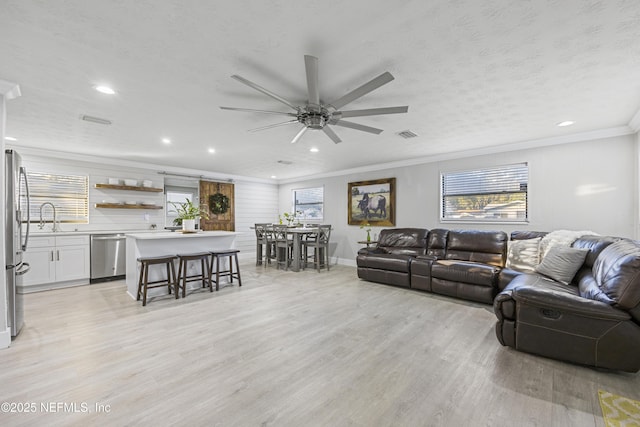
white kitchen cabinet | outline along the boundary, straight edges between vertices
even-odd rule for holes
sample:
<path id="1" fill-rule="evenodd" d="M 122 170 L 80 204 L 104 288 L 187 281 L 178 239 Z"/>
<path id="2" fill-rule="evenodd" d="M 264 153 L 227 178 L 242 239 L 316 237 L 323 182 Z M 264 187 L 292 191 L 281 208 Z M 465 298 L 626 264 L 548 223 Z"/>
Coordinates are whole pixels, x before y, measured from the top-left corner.
<path id="1" fill-rule="evenodd" d="M 89 235 L 76 235 L 74 236 L 64 236 L 30 237 L 28 248 L 24 255 L 24 261 L 30 264 L 30 271 L 23 276 L 23 284 L 27 291 L 53 288 L 79 284 L 88 283 L 90 275 L 90 258 Z"/>

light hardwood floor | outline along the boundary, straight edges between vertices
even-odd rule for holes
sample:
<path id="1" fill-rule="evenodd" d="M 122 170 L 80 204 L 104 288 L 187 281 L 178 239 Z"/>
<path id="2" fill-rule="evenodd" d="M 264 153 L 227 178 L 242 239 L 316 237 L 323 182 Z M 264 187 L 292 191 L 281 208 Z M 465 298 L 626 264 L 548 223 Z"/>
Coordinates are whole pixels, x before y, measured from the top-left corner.
<path id="1" fill-rule="evenodd" d="M 125 284 L 120 281 L 26 295 L 26 326 L 11 348 L 0 351 L 0 402 L 35 403 L 38 411 L 30 414 L 0 413 L 0 426 L 108 425 L 267 426 L 604 426 L 597 398 L 598 388 L 640 400 L 640 375 L 604 372 L 520 353 L 501 346 L 495 338 L 493 307 L 359 280 L 353 267 L 335 266 L 330 272 L 309 270 L 298 273 L 266 269 L 242 262 L 243 286 L 223 287 L 219 292 L 197 291 L 180 300 L 164 297 L 150 300 L 145 308 L 125 295 Z M 68 413 L 55 403 L 77 404 L 77 412 Z M 47 413 L 40 407 L 44 402 L 61 412 Z M 109 412 L 97 412 L 95 404 L 108 406 Z"/>

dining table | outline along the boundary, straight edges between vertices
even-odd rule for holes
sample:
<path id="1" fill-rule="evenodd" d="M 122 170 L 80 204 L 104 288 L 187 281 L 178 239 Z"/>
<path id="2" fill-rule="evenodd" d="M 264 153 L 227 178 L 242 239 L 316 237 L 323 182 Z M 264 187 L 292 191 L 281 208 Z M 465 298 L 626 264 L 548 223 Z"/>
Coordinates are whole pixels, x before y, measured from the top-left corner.
<path id="1" fill-rule="evenodd" d="M 317 228 L 305 227 L 297 227 L 293 228 L 289 228 L 287 232 L 293 235 L 293 250 L 291 266 L 291 270 L 295 272 L 300 271 L 301 256 L 301 252 L 302 240 L 303 236 L 309 235 L 317 232 Z"/>

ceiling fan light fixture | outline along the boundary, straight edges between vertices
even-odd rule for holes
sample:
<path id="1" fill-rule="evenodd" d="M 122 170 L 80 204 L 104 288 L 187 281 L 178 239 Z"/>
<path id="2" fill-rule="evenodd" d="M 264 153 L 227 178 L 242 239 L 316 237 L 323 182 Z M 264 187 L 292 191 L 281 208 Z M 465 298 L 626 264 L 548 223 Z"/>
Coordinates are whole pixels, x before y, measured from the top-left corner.
<path id="1" fill-rule="evenodd" d="M 269 114 L 284 115 L 296 118 L 285 122 L 251 129 L 250 132 L 264 130 L 285 125 L 300 123 L 305 127 L 300 129 L 291 142 L 293 144 L 297 143 L 308 129 L 321 130 L 336 144 L 341 142 L 341 138 L 327 125 L 335 125 L 375 134 L 380 134 L 383 130 L 343 120 L 343 117 L 356 117 L 402 113 L 408 113 L 408 106 L 392 107 L 339 111 L 339 109 L 392 81 L 394 77 L 388 72 L 384 73 L 351 91 L 340 98 L 330 103 L 323 103 L 320 99 L 318 79 L 318 59 L 310 55 L 304 55 L 308 95 L 306 104 L 297 105 L 257 84 L 237 75 L 231 75 L 232 78 L 286 105 L 296 112 L 289 112 L 262 110 L 221 106 L 220 109 Z"/>

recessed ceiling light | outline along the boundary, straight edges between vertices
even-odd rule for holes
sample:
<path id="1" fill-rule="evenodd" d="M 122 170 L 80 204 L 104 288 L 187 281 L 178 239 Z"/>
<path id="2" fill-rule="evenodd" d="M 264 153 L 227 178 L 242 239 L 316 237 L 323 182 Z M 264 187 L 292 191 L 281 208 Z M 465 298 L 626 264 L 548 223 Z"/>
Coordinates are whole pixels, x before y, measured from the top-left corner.
<path id="1" fill-rule="evenodd" d="M 559 123 L 557 123 L 558 128 L 559 127 L 564 127 L 572 125 L 576 122 L 573 121 L 563 121 Z"/>
<path id="2" fill-rule="evenodd" d="M 166 144 L 170 144 L 171 142 L 172 141 L 168 138 L 162 138 L 162 142 Z"/>
<path id="3" fill-rule="evenodd" d="M 101 93 L 111 95 L 115 94 L 115 90 L 110 87 L 102 85 L 98 85 L 94 87 L 96 91 L 97 91 Z"/>
<path id="4" fill-rule="evenodd" d="M 209 147 L 208 152 L 212 154 L 215 153 L 215 149 L 211 148 L 210 149 Z"/>
<path id="5" fill-rule="evenodd" d="M 313 148 L 310 148 L 310 152 L 316 153 L 319 152 L 319 149 L 315 147 L 311 147 Z"/>
<path id="6" fill-rule="evenodd" d="M 275 179 L 278 177 L 274 175 L 273 176 L 272 174 L 271 179 Z"/>
<path id="7" fill-rule="evenodd" d="M 3 139 L 10 141 L 17 141 L 17 138 L 16 138 L 9 136 L 5 136 L 5 138 Z"/>

